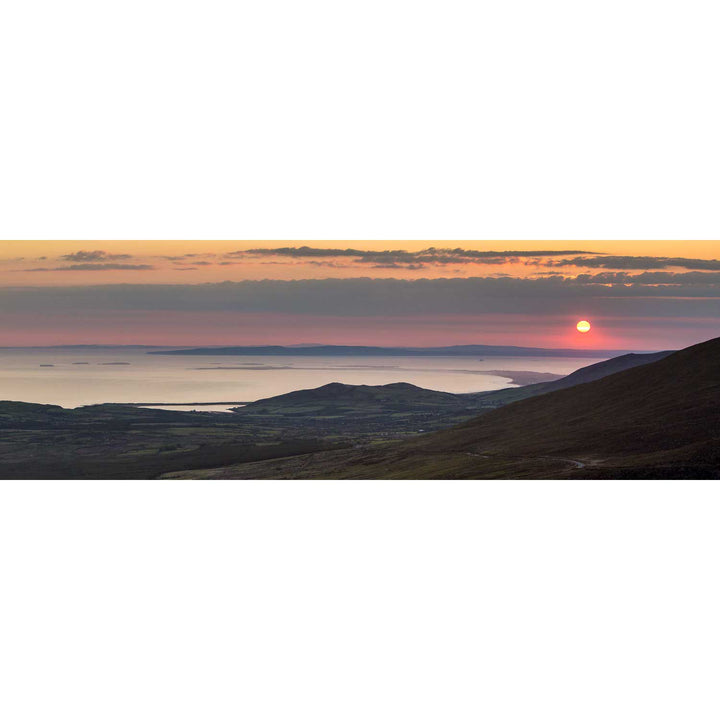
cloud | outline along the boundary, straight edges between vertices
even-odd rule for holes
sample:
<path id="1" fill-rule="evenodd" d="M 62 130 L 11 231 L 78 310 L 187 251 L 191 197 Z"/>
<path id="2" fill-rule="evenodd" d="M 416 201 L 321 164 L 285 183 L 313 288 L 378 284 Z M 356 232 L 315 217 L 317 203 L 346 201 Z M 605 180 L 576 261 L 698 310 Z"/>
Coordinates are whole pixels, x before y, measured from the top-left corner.
<path id="1" fill-rule="evenodd" d="M 188 258 L 205 257 L 214 257 L 213 253 L 187 253 L 182 255 L 162 256 L 157 256 L 162 259 L 173 261 L 183 260 Z"/>
<path id="2" fill-rule="evenodd" d="M 96 250 L 94 251 L 80 251 L 61 256 L 61 259 L 72 262 L 80 262 L 84 263 L 103 262 L 118 260 L 125 260 L 130 259 L 133 255 L 125 254 L 110 254 L 100 250 Z"/>
<path id="3" fill-rule="evenodd" d="M 593 274 L 580 274 L 574 280 L 579 283 L 592 284 L 654 285 L 666 285 L 676 287 L 684 287 L 694 285 L 720 286 L 720 272 L 699 272 L 695 271 L 685 273 L 663 272 L 646 272 L 635 275 L 625 272 L 604 272 Z"/>
<path id="4" fill-rule="evenodd" d="M 348 249 L 330 249 L 312 248 L 307 246 L 303 246 L 298 248 L 293 247 L 275 248 L 260 248 L 227 252 L 224 256 L 230 258 L 238 258 L 252 256 L 264 256 L 269 255 L 299 257 L 333 257 L 358 256 L 363 254 L 363 251 Z"/>
<path id="5" fill-rule="evenodd" d="M 520 314 L 537 317 L 549 313 L 593 313 L 658 316 L 720 317 L 720 273 L 648 273 L 637 277 L 624 273 L 609 273 L 604 276 L 582 275 L 577 278 L 551 277 L 518 278 L 504 277 L 421 279 L 411 280 L 359 278 L 311 280 L 270 280 L 190 284 L 112 284 L 66 287 L 0 287 L 0 307 L 3 313 L 44 312 L 67 314 L 114 312 L 173 312 L 286 313 L 296 315 L 359 317 L 414 316 L 419 322 L 423 315 L 437 314 L 480 315 L 489 313 Z"/>
<path id="6" fill-rule="evenodd" d="M 325 261 L 311 260 L 306 263 L 314 266 L 325 267 L 340 268 L 347 267 L 340 263 L 331 261 Z M 288 264 L 286 263 L 262 263 L 265 264 Z"/>
<path id="7" fill-rule="evenodd" d="M 307 246 L 275 248 L 257 248 L 228 252 L 221 255 L 210 253 L 186 253 L 182 255 L 160 257 L 178 264 L 210 265 L 212 259 L 222 266 L 257 260 L 262 264 L 290 264 L 294 261 L 303 264 L 339 268 L 368 266 L 373 269 L 392 269 L 419 270 L 430 266 L 495 265 L 514 263 L 558 269 L 570 267 L 621 270 L 664 270 L 670 268 L 703 271 L 720 270 L 720 260 L 670 257 L 609 255 L 592 251 L 587 252 L 572 249 L 552 250 L 471 250 L 460 247 L 452 248 L 428 247 L 418 251 L 400 250 L 374 250 L 351 248 L 321 248 Z M 111 254 L 101 250 L 83 250 L 62 256 L 63 261 L 86 264 L 109 265 L 113 262 L 130 259 L 129 254 Z M 148 269 L 152 266 L 128 266 L 124 268 L 117 267 L 113 269 Z"/>
<path id="8" fill-rule="evenodd" d="M 356 262 L 363 263 L 393 263 L 397 265 L 419 263 L 440 265 L 453 264 L 501 264 L 509 262 L 518 262 L 520 257 L 525 257 L 524 253 L 518 254 L 511 251 L 505 253 L 501 252 L 464 250 L 460 248 L 449 250 L 430 248 L 422 251 L 413 252 L 401 251 L 374 251 L 361 257 L 357 258 Z"/>
<path id="9" fill-rule="evenodd" d="M 714 259 L 697 259 L 677 257 L 629 256 L 611 256 L 593 257 L 581 256 L 572 258 L 563 258 L 556 260 L 546 260 L 536 263 L 554 267 L 579 266 L 577 267 L 637 270 L 663 269 L 671 267 L 683 268 L 689 270 L 720 270 L 720 260 Z"/>
<path id="10" fill-rule="evenodd" d="M 21 271 L 24 272 L 46 272 L 79 271 L 98 271 L 121 270 L 136 270 L 141 271 L 154 269 L 154 266 L 145 264 L 101 263 L 103 264 L 80 264 L 50 268 L 32 268 Z"/>
<path id="11" fill-rule="evenodd" d="M 372 268 L 383 269 L 393 269 L 402 268 L 408 270 L 418 270 L 423 269 L 427 266 L 423 263 L 409 264 L 403 264 L 399 262 L 395 261 L 390 261 L 388 262 L 378 263 L 371 265 Z"/>
<path id="12" fill-rule="evenodd" d="M 490 251 L 467 250 L 462 248 L 439 248 L 431 247 L 418 251 L 394 250 L 385 250 L 381 251 L 371 250 L 327 248 L 315 248 L 307 246 L 299 247 L 261 248 L 234 251 L 225 254 L 225 258 L 256 258 L 266 256 L 288 257 L 301 259 L 334 258 L 346 258 L 355 263 L 367 263 L 375 267 L 404 267 L 421 264 L 445 265 L 452 264 L 500 264 L 508 262 L 518 262 L 520 258 L 533 258 L 563 256 L 583 252 L 576 250 Z M 591 251 L 591 255 L 598 254 Z"/>

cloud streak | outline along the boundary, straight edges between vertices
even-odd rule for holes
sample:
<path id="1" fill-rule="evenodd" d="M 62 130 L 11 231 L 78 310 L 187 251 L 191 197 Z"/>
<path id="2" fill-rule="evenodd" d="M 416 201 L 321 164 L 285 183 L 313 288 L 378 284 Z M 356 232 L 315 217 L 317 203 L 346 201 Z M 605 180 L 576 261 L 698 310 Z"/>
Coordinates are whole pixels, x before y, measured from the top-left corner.
<path id="1" fill-rule="evenodd" d="M 572 258 L 563 258 L 556 260 L 545 260 L 537 263 L 551 267 L 564 267 L 573 266 L 589 268 L 628 270 L 641 270 L 664 269 L 672 267 L 683 268 L 689 270 L 720 270 L 720 260 L 714 259 L 699 259 L 676 257 L 630 256 L 611 256 L 593 257 L 581 256 Z"/>
<path id="2" fill-rule="evenodd" d="M 498 264 L 508 262 L 518 262 L 521 258 L 550 257 L 578 254 L 583 251 L 570 249 L 566 250 L 502 251 L 481 251 L 458 248 L 440 248 L 430 247 L 419 251 L 391 250 L 376 251 L 372 250 L 325 248 L 315 248 L 307 246 L 299 247 L 261 248 L 234 251 L 225 254 L 225 258 L 256 258 L 266 256 L 273 256 L 300 259 L 339 258 L 347 258 L 353 263 L 368 263 L 375 267 L 404 267 L 408 265 L 487 264 Z"/>
<path id="3" fill-rule="evenodd" d="M 122 270 L 145 271 L 154 269 L 154 265 L 142 264 L 104 263 L 78 264 L 49 268 L 30 268 L 21 271 L 24 272 L 53 272 L 76 271 L 99 271 Z"/>
<path id="4" fill-rule="evenodd" d="M 62 260 L 79 263 L 89 263 L 114 261 L 131 259 L 133 255 L 125 254 L 111 254 L 101 250 L 96 250 L 92 251 L 79 251 L 61 256 Z"/>
<path id="5" fill-rule="evenodd" d="M 648 286 L 654 286 L 659 285 L 675 287 L 698 286 L 715 286 L 720 287 L 720 272 L 700 272 L 696 271 L 683 273 L 665 272 L 660 271 L 656 272 L 646 272 L 634 275 L 626 272 L 604 272 L 592 274 L 580 274 L 574 280 L 579 283 L 590 284 Z"/>

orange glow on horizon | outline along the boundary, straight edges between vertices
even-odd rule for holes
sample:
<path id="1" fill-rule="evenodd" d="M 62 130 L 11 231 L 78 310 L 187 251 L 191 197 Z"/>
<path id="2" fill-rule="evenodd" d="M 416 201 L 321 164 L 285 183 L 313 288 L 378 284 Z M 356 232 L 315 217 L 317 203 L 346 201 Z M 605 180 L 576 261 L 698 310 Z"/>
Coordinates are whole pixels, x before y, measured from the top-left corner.
<path id="1" fill-rule="evenodd" d="M 527 258 L 514 258 L 506 262 L 441 264 L 427 264 L 422 268 L 390 263 L 355 262 L 353 257 L 228 257 L 228 253 L 253 249 L 309 246 L 316 249 L 399 250 L 415 252 L 429 248 L 503 252 L 543 250 L 554 251 L 572 249 L 589 255 L 594 252 L 610 255 L 685 257 L 704 259 L 720 259 L 720 243 L 713 241 L 454 241 L 298 241 L 136 240 L 40 241 L 4 241 L 0 243 L 0 286 L 67 286 L 127 283 L 138 284 L 195 284 L 268 279 L 286 280 L 371 277 L 413 280 L 425 278 L 501 277 L 532 278 L 554 273 L 567 276 L 600 271 L 573 266 L 563 267 L 539 266 Z M 73 263 L 64 256 L 99 250 L 119 258 L 110 262 L 149 266 L 144 269 L 105 268 L 102 272 L 69 268 Z"/>
<path id="2" fill-rule="evenodd" d="M 650 273 L 648 288 L 657 288 L 651 274 L 663 266 L 670 273 L 717 273 L 718 263 L 680 263 L 675 269 L 661 263 L 637 263 L 627 257 L 678 258 L 720 261 L 720 241 L 291 241 L 176 240 L 0 241 L 0 288 L 19 288 L 7 293 L 13 304 L 0 313 L 0 337 L 2 346 L 93 343 L 211 345 L 311 343 L 377 345 L 437 346 L 456 344 L 488 344 L 575 348 L 589 350 L 618 349 L 645 350 L 674 349 L 720 335 L 720 292 L 684 297 L 684 285 L 678 284 L 677 297 L 627 292 L 622 274 Z M 346 281 L 352 300 L 348 316 L 338 307 L 336 316 L 327 314 L 333 307 L 308 309 L 267 300 L 268 288 L 250 286 L 207 288 L 208 306 L 184 300 L 205 292 L 191 286 L 250 281 L 314 281 L 328 279 L 338 298 L 344 297 Z M 450 302 L 436 301 L 422 283 L 404 283 L 397 293 L 418 292 L 426 305 L 423 313 L 395 314 L 391 300 L 381 307 L 373 295 L 377 280 L 432 280 L 486 278 L 486 283 L 459 283 L 470 289 L 454 302 L 450 283 L 441 283 Z M 36 301 L 23 308 L 25 292 L 29 300 L 39 288 L 89 288 L 101 298 L 108 294 L 125 299 L 115 308 L 113 301 L 55 306 L 53 299 L 39 309 Z M 137 289 L 108 288 L 120 285 L 138 285 L 138 297 L 156 292 L 148 286 L 166 287 L 157 295 L 176 299 L 165 304 L 125 302 Z M 304 248 L 345 251 L 328 255 L 304 252 L 244 254 L 250 249 Z M 232 310 L 224 295 L 247 292 L 248 304 Z M 589 264 L 566 262 L 569 248 L 580 256 L 599 255 Z M 374 253 L 401 250 L 418 255 L 411 257 L 378 257 Z M 618 267 L 603 268 L 601 254 L 618 256 Z M 605 274 L 609 277 L 576 281 L 567 278 Z M 539 251 L 562 252 L 558 255 L 534 256 Z M 617 284 L 618 298 L 607 292 Z M 496 255 L 463 254 L 463 250 Z"/>

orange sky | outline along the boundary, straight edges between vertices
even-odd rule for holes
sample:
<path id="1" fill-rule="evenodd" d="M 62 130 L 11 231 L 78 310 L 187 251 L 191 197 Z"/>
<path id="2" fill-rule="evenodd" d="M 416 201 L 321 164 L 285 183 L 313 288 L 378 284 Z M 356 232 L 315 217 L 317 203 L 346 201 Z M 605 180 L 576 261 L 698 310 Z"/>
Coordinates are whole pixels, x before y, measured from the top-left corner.
<path id="1" fill-rule="evenodd" d="M 681 257 L 711 259 L 719 257 L 718 243 L 713 241 L 460 241 L 430 242 L 424 241 L 318 241 L 309 242 L 277 241 L 219 241 L 207 240 L 185 241 L 0 241 L 0 286 L 48 286 L 126 283 L 198 283 L 232 281 L 247 279 L 296 279 L 337 277 L 417 278 L 491 276 L 503 273 L 516 277 L 528 277 L 543 269 L 523 262 L 426 267 L 421 270 L 409 270 L 405 268 L 376 268 L 345 259 L 328 261 L 341 266 L 315 265 L 305 259 L 268 257 L 256 259 L 243 258 L 231 265 L 219 265 L 230 260 L 223 256 L 232 251 L 274 247 L 353 248 L 361 250 L 396 250 L 417 251 L 430 247 L 493 251 L 581 250 L 584 254 L 592 251 L 614 255 Z M 152 265 L 152 270 L 54 270 L 73 263 L 62 259 L 63 255 L 99 249 L 109 254 L 132 256 L 123 263 Z M 196 258 L 163 259 L 168 256 L 179 257 L 194 253 Z M 565 269 L 564 274 L 577 274 L 581 269 Z"/>
<path id="2" fill-rule="evenodd" d="M 720 241 L 450 241 L 429 243 L 425 241 L 166 241 L 0 241 L 0 346 L 96 343 L 218 345 L 313 343 L 403 345 L 493 344 L 649 350 L 679 348 L 720 334 Z M 458 262 L 451 258 L 382 262 L 361 253 L 395 250 L 417 253 L 430 247 L 470 251 Z M 362 251 L 328 257 L 296 253 L 241 255 L 251 249 L 302 248 Z M 604 262 L 602 254 L 616 258 L 618 265 L 576 264 L 578 256 Z M 479 258 L 471 252 L 530 253 L 512 258 Z M 583 336 L 573 329 L 580 318 L 592 321 L 593 331 Z M 633 262 L 639 256 L 656 259 L 644 269 Z M 658 258 L 690 258 L 685 264 L 658 262 Z M 576 251 L 566 256 L 547 254 L 566 250 Z M 327 279 L 328 283 L 306 282 Z"/>

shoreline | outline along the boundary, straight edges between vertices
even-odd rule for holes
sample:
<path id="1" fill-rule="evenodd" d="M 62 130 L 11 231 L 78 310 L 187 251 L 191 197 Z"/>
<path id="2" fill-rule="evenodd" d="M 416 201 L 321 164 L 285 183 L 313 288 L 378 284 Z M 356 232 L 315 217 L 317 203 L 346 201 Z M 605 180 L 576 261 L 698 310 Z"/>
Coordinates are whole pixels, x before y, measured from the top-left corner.
<path id="1" fill-rule="evenodd" d="M 210 406 L 225 405 L 242 406 L 250 404 L 251 401 L 219 401 L 215 402 L 142 402 L 132 402 L 120 403 L 116 402 L 100 403 L 94 405 L 105 405 L 124 406 L 137 407 L 156 406 L 160 407 L 187 406 Z"/>

